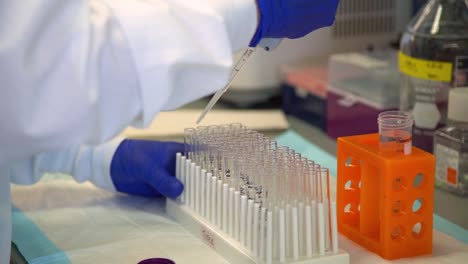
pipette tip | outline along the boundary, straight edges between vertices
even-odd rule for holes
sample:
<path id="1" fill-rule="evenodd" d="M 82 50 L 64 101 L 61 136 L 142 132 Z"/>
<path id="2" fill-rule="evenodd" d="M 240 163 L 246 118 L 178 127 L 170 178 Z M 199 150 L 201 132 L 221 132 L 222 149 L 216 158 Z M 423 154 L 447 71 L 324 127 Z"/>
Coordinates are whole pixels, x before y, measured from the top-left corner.
<path id="1" fill-rule="evenodd" d="M 202 121 L 205 115 L 203 112 L 199 117 L 196 122 L 197 125 Z"/>

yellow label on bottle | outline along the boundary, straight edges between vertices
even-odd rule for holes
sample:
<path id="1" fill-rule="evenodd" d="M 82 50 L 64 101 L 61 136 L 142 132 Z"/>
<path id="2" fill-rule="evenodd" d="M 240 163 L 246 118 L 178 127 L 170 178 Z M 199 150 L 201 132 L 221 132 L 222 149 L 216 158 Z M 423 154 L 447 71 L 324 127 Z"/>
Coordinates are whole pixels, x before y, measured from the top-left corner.
<path id="1" fill-rule="evenodd" d="M 428 80 L 434 81 L 447 82 L 451 82 L 452 78 L 452 73 L 453 67 L 452 63 L 448 62 L 443 62 L 426 60 L 414 58 L 406 55 L 400 51 L 399 54 L 399 68 L 401 72 L 412 77 Z"/>

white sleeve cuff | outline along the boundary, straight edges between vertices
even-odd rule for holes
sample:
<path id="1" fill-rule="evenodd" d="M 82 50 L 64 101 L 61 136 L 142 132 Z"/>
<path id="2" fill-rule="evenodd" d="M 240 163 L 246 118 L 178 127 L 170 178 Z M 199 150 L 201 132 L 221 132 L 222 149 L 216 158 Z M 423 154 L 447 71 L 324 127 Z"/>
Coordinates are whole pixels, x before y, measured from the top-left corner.
<path id="1" fill-rule="evenodd" d="M 72 175 L 77 182 L 89 181 L 101 188 L 111 191 L 116 191 L 110 173 L 110 168 L 113 156 L 116 150 L 124 138 L 118 137 L 106 143 L 96 146 L 81 146 L 73 147 L 60 151 L 40 154 L 23 161 L 12 164 L 9 167 L 10 174 L 12 182 L 18 184 L 32 184 L 38 181 L 45 172 L 54 173 L 62 173 Z"/>
<path id="2" fill-rule="evenodd" d="M 112 159 L 119 145 L 125 139 L 122 137 L 118 137 L 104 144 L 93 146 L 80 146 L 77 152 L 73 155 L 74 161 L 72 162 L 73 166 L 69 173 L 74 177 L 77 182 L 89 181 L 98 187 L 106 190 L 115 192 L 116 191 L 111 177 L 110 170 Z"/>

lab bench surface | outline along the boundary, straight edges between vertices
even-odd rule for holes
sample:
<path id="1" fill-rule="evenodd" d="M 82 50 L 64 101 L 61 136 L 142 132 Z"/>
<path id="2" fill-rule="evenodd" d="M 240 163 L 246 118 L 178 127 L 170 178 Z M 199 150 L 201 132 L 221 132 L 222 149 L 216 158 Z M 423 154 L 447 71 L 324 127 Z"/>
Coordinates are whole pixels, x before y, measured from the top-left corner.
<path id="1" fill-rule="evenodd" d="M 121 227 L 130 228 L 124 224 L 130 219 L 136 218 L 136 216 L 146 215 L 153 210 L 156 217 L 163 217 L 163 213 L 158 213 L 162 207 L 157 210 L 152 209 L 155 203 L 151 200 L 139 197 L 125 196 L 112 196 L 94 187 L 71 182 L 72 189 L 65 188 L 61 185 L 57 184 L 50 186 L 46 185 L 29 187 L 18 187 L 12 191 L 13 197 L 19 208 L 29 208 L 29 202 L 27 198 L 35 200 L 39 197 L 46 199 L 47 197 L 38 195 L 34 196 L 33 190 L 45 187 L 50 197 L 61 197 L 65 192 L 70 196 L 70 189 L 79 192 L 79 197 L 85 196 L 80 192 L 85 192 L 88 196 L 84 199 L 82 207 L 77 205 L 67 210 L 71 210 L 78 215 L 83 214 L 83 207 L 96 216 L 92 219 L 104 219 L 101 215 L 97 216 L 96 213 L 107 214 L 114 212 L 109 219 L 115 220 L 121 218 Z M 448 220 L 466 229 L 468 228 L 468 212 L 465 208 L 468 200 L 436 189 L 435 194 L 435 207 L 436 213 Z M 434 255 L 421 259 L 415 257 L 415 263 L 457 263 L 466 251 L 466 246 L 455 240 L 449 236 L 436 231 L 434 238 Z M 292 117 L 287 117 L 290 129 L 331 155 L 336 156 L 336 141 L 330 138 L 319 129 L 309 125 L 304 122 Z M 351 254 L 351 263 L 386 263 L 388 262 L 368 252 L 340 235 L 340 245 Z M 154 238 L 149 235 L 161 234 L 159 227 L 146 218 L 140 223 L 150 223 L 151 225 L 142 229 L 140 224 L 135 225 L 134 220 L 130 221 L 130 226 L 136 227 L 134 231 L 130 232 L 132 239 L 135 232 L 142 232 L 141 236 L 148 235 L 151 242 Z M 36 218 L 38 225 L 46 228 L 51 228 L 50 220 L 42 216 L 46 210 L 28 210 L 27 214 Z M 205 99 L 186 106 L 185 109 L 202 109 L 209 102 Z M 87 200 L 92 193 L 96 193 L 96 199 L 100 201 L 104 198 L 103 206 L 99 207 Z M 210 263 L 227 263 L 214 255 L 204 259 L 210 259 Z M 273 137 L 280 135 L 283 131 L 268 131 L 267 135 Z M 457 261 L 441 261 L 447 256 L 457 256 Z M 231 109 L 221 103 L 216 105 L 216 109 Z M 170 223 L 164 218 L 160 218 L 161 223 L 167 227 Z M 201 244 L 188 238 L 191 245 L 197 245 L 201 247 Z M 99 229 L 95 231 L 87 230 L 98 233 L 102 232 L 102 225 L 98 225 Z M 197 250 L 193 249 L 188 254 L 198 255 Z M 456 243 L 457 247 L 452 249 L 450 243 Z M 153 230 L 149 228 L 157 229 L 153 233 L 144 230 Z M 116 206 L 122 204 L 122 198 L 126 207 Z M 21 199 L 25 199 L 24 206 L 21 206 Z M 406 263 L 405 259 L 395 263 Z M 182 140 L 181 136 L 172 140 Z M 144 208 L 144 210 L 135 210 L 135 208 Z M 211 251 L 203 251 L 199 251 L 211 254 Z M 24 195 L 27 190 L 29 197 Z M 77 236 L 81 231 L 75 231 Z M 113 227 L 109 223 L 106 227 Z M 96 212 L 99 208 L 104 210 Z M 175 224 L 173 228 L 179 228 Z M 72 258 L 78 256 L 72 254 Z M 113 204 L 114 199 L 118 201 Z M 138 236 L 140 240 L 144 237 Z M 56 234 L 51 231 L 51 235 Z M 173 238 L 168 240 L 173 242 Z M 108 204 L 112 206 L 104 206 Z M 176 257 L 176 255 L 168 255 Z"/>
<path id="2" fill-rule="evenodd" d="M 87 195 L 82 205 L 95 214 L 99 213 L 103 215 L 114 209 L 117 212 L 115 216 L 125 216 L 122 221 L 125 223 L 136 214 L 140 214 L 144 215 L 148 213 L 146 209 L 141 211 L 134 209 L 138 207 L 141 209 L 142 204 L 147 204 L 149 209 L 155 203 L 140 197 L 123 196 L 107 197 L 108 193 L 92 186 L 87 187 L 82 184 L 78 184 L 73 181 L 72 185 L 74 189 L 84 190 Z M 468 220 L 467 199 L 442 191 L 436 189 L 435 194 L 435 213 L 452 222 L 468 230 Z M 332 155 L 336 155 L 336 141 L 330 138 L 319 129 L 312 126 L 304 122 L 292 117 L 286 117 L 289 123 L 290 129 L 320 148 Z M 442 233 L 435 231 L 434 244 L 435 251 L 432 257 L 437 260 L 431 261 L 429 257 L 429 263 L 437 263 L 441 256 L 444 257 L 451 255 L 455 256 L 460 255 L 463 259 L 463 252 L 466 252 L 465 245 Z M 58 197 L 62 197 L 65 193 L 70 194 L 70 189 L 64 188 L 61 183 L 51 186 L 47 185 L 30 187 L 24 186 L 19 187 L 12 192 L 13 198 L 16 198 L 17 205 L 21 205 L 20 201 L 24 199 L 24 203 L 28 204 L 28 197 L 35 201 L 37 197 L 33 196 L 29 197 L 34 190 L 46 187 L 48 193 L 52 193 L 49 198 Z M 350 255 L 353 263 L 384 263 L 387 261 L 382 260 L 346 239 L 340 236 L 340 245 L 349 250 Z M 41 210 L 33 210 L 30 216 L 34 217 L 39 221 L 44 220 L 41 227 L 52 228 L 49 218 L 41 217 Z M 186 109 L 202 109 L 209 100 L 204 99 L 183 107 Z M 90 192 L 96 192 L 96 198 L 100 199 L 105 196 L 103 204 L 88 202 Z M 15 263 L 25 263 L 16 247 L 12 247 L 15 257 Z M 283 131 L 270 131 L 265 133 L 269 136 L 274 137 L 280 135 Z M 232 109 L 228 106 L 220 103 L 214 107 L 218 109 Z M 83 208 L 77 207 L 75 212 L 79 215 L 83 213 Z M 457 243 L 457 249 L 450 249 L 449 243 Z M 116 199 L 119 202 L 106 207 L 105 205 Z M 102 232 L 102 225 L 100 225 L 98 230 L 94 231 L 97 235 Z M 121 208 L 116 205 L 126 204 L 126 208 Z M 163 219 L 162 223 L 167 226 L 169 222 Z M 209 258 L 212 261 L 220 256 L 213 256 Z M 23 189 L 28 192 L 28 196 L 24 196 Z M 447 263 L 459 263 L 459 257 L 456 262 L 452 262 L 448 261 Z M 182 140 L 181 136 L 172 140 Z M 225 261 L 219 259 L 218 263 L 225 263 Z M 199 253 L 195 250 L 192 250 L 194 255 Z M 134 206 L 128 206 L 133 200 Z M 47 196 L 41 195 L 42 198 L 47 199 Z M 29 205 L 20 207 L 27 209 Z M 54 190 L 60 194 L 54 195 Z M 131 210 L 125 214 L 125 209 Z M 102 219 L 100 214 L 96 219 Z M 78 228 L 77 234 L 82 232 Z M 74 199 L 71 204 L 77 203 Z M 191 241 L 192 245 L 198 242 Z M 89 224 L 87 220 L 82 222 Z M 129 231 L 133 239 L 133 233 Z M 52 231 L 51 235 L 57 234 Z M 87 230 L 91 233 L 94 230 Z M 148 235 L 148 231 L 143 233 Z M 73 257 L 80 256 L 75 254 Z M 178 255 L 169 255 L 176 257 Z M 72 206 L 69 210 L 73 210 Z M 128 226 L 136 226 L 132 224 Z M 124 227 L 129 228 L 125 224 Z M 403 263 L 407 263 L 403 259 Z M 56 188 L 51 188 L 57 185 Z M 421 263 L 427 263 L 423 261 Z"/>
<path id="3" fill-rule="evenodd" d="M 14 241 L 25 257 L 15 258 L 21 263 L 25 259 L 31 263 L 137 263 L 144 259 L 158 257 L 170 258 L 179 264 L 198 263 L 229 264 L 225 260 L 201 240 L 188 233 L 184 226 L 169 218 L 165 209 L 165 199 L 146 198 L 109 192 L 99 188 L 88 182 L 78 183 L 66 175 L 47 175 L 36 184 L 32 186 L 13 185 L 12 190 L 12 199 L 16 208 L 14 216 Z M 414 258 L 397 260 L 393 262 L 404 264 L 409 262 L 417 264 L 462 263 L 468 256 L 468 245 L 461 242 L 435 229 L 433 244 L 433 254 Z M 383 264 L 388 262 L 340 235 L 339 240 L 340 247 L 350 254 L 350 264 Z"/>

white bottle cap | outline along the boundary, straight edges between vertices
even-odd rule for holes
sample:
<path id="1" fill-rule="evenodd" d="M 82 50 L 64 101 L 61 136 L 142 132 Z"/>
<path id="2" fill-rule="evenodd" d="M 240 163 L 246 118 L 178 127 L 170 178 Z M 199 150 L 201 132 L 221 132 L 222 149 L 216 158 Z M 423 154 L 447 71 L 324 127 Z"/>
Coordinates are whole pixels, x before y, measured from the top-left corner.
<path id="1" fill-rule="evenodd" d="M 452 121 L 461 122 L 468 122 L 468 87 L 463 88 L 456 88 L 449 91 L 448 114 L 448 119 Z"/>

